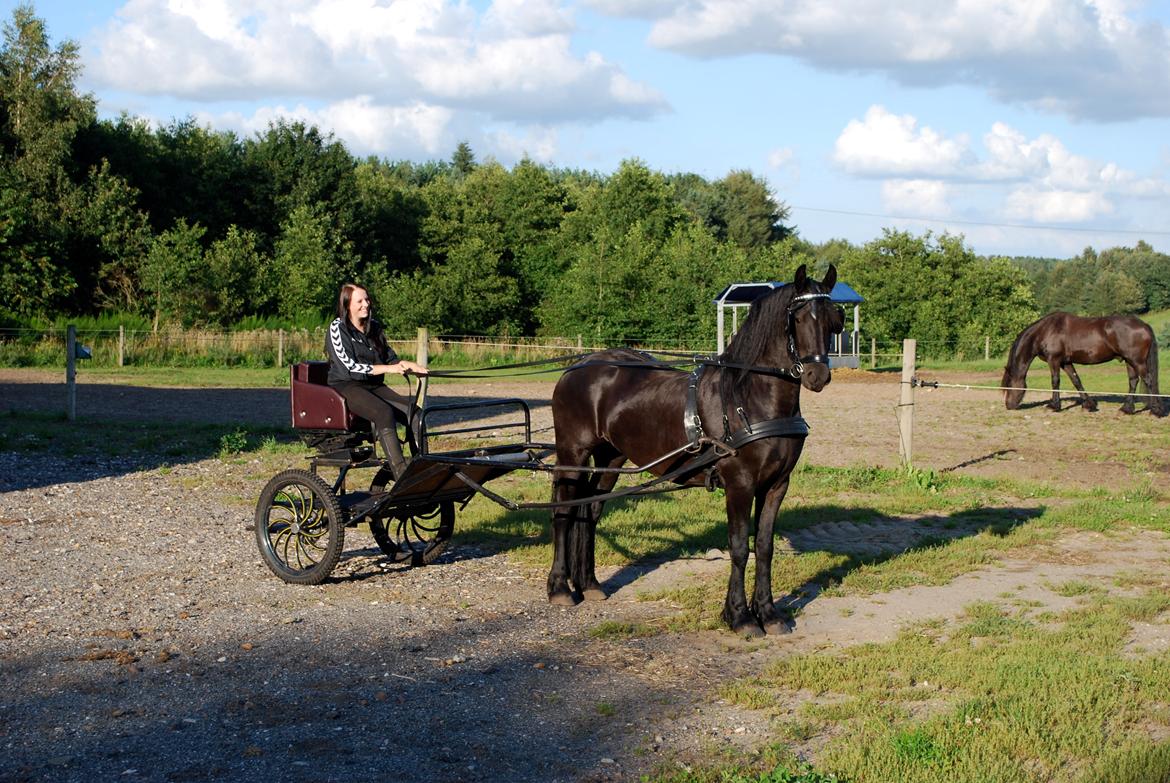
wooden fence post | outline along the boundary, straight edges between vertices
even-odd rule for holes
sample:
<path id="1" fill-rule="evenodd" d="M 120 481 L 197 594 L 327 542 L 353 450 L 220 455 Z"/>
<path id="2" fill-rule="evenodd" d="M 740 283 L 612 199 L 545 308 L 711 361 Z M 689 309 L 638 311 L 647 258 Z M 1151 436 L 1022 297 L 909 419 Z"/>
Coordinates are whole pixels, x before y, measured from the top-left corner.
<path id="1" fill-rule="evenodd" d="M 417 332 L 416 363 L 424 367 L 428 367 L 429 357 L 429 335 L 427 327 L 418 327 Z M 425 407 L 426 396 L 428 389 L 428 378 L 422 375 L 419 380 L 421 387 L 418 403 L 420 407 Z"/>
<path id="2" fill-rule="evenodd" d="M 900 442 L 900 454 L 904 466 L 908 468 L 912 467 L 913 445 L 914 389 L 913 382 L 916 359 L 916 339 L 904 339 L 903 344 L 903 357 L 900 398 L 897 417 L 899 426 Z"/>
<path id="3" fill-rule="evenodd" d="M 76 399 L 75 376 L 76 350 L 76 327 L 70 323 L 67 327 L 66 346 L 66 413 L 68 421 L 74 421 L 76 417 Z"/>
<path id="4" fill-rule="evenodd" d="M 871 369 L 876 368 L 876 338 L 871 337 L 870 355 Z"/>
<path id="5" fill-rule="evenodd" d="M 278 350 L 277 367 L 284 367 L 284 336 L 283 327 L 278 330 Z"/>
<path id="6" fill-rule="evenodd" d="M 985 360 L 989 360 L 990 356 L 990 337 L 985 335 Z"/>
<path id="7" fill-rule="evenodd" d="M 125 335 L 124 325 L 119 325 L 118 352 L 118 358 L 117 363 L 119 367 L 124 367 L 124 361 Z"/>

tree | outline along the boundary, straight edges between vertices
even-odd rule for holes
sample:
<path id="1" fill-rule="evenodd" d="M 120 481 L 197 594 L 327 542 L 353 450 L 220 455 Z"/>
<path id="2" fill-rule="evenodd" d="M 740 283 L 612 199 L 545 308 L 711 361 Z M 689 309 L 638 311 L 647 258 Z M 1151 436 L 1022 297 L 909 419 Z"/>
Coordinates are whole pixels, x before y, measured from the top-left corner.
<path id="1" fill-rule="evenodd" d="M 279 315 L 298 322 L 313 322 L 332 310 L 336 292 L 342 280 L 352 277 L 354 266 L 348 243 L 333 232 L 324 208 L 313 205 L 301 205 L 294 209 L 285 223 L 276 245 L 274 260 L 274 271 L 278 283 L 276 298 Z"/>
<path id="2" fill-rule="evenodd" d="M 358 193 L 355 174 L 355 162 L 343 145 L 333 139 L 332 134 L 324 135 L 315 127 L 282 119 L 269 125 L 267 131 L 244 143 L 243 158 L 246 208 L 249 216 L 247 221 L 236 220 L 241 226 L 255 230 L 263 237 L 275 239 L 297 208 L 312 207 L 319 219 L 327 221 L 333 234 L 352 243 L 352 233 L 357 225 Z"/>
<path id="3" fill-rule="evenodd" d="M 867 333 L 883 342 L 915 337 L 926 353 L 953 356 L 957 352 L 982 350 L 981 338 L 986 335 L 1002 346 L 1038 315 L 1025 272 L 1001 259 L 980 259 L 963 244 L 963 238 L 944 234 L 936 240 L 930 232 L 919 238 L 908 233 L 885 229 L 882 237 L 842 257 L 838 277 L 848 281 L 866 300 L 864 321 Z"/>
<path id="4" fill-rule="evenodd" d="M 76 287 L 74 279 L 51 260 L 51 250 L 32 222 L 29 194 L 12 182 L 14 177 L 8 169 L 0 167 L 0 291 L 3 295 L 3 303 L 0 308 L 21 316 L 32 316 L 49 312 Z"/>
<path id="5" fill-rule="evenodd" d="M 421 264 L 419 249 L 421 224 L 426 211 L 426 205 L 418 187 L 412 183 L 395 167 L 376 161 L 365 161 L 355 169 L 355 184 L 357 196 L 357 222 L 354 232 L 355 251 L 366 267 L 363 278 L 376 270 L 388 273 L 418 269 Z"/>
<path id="6" fill-rule="evenodd" d="M 35 298 L 41 307 L 58 307 L 63 301 L 62 296 L 89 286 L 79 286 L 87 259 L 71 258 L 68 252 L 71 227 L 62 215 L 62 205 L 74 188 L 71 146 L 79 128 L 93 122 L 95 111 L 92 98 L 75 93 L 75 81 L 80 69 L 77 45 L 69 40 L 52 49 L 43 21 L 36 17 L 30 4 L 15 7 L 11 21 L 4 24 L 0 65 L 0 164 L 6 171 L 3 184 L 20 192 L 6 198 L 4 208 L 12 226 L 6 237 L 6 255 L 24 271 L 34 270 L 47 283 Z M 24 299 L 26 306 L 32 306 L 32 300 Z M 25 274 L 13 269 L 15 277 Z"/>
<path id="7" fill-rule="evenodd" d="M 97 267 L 93 293 L 95 302 L 101 307 L 131 312 L 137 309 L 140 289 L 137 273 L 150 249 L 152 238 L 147 216 L 138 206 L 139 193 L 123 179 L 113 173 L 108 162 L 104 160 L 92 169 L 83 187 L 74 191 L 66 209 L 67 215 L 76 228 L 73 245 L 74 252 L 85 255 Z"/>
<path id="8" fill-rule="evenodd" d="M 722 222 L 725 227 L 727 240 L 746 250 L 761 247 L 786 236 L 791 231 L 780 224 L 788 217 L 788 209 L 775 201 L 765 182 L 754 177 L 748 170 L 739 170 L 729 173 L 718 185 L 724 195 L 719 204 Z"/>
<path id="9" fill-rule="evenodd" d="M 471 173 L 474 169 L 476 165 L 475 157 L 469 143 L 465 141 L 460 141 L 452 155 L 451 166 L 456 177 L 464 177 Z"/>
<path id="10" fill-rule="evenodd" d="M 211 322 L 227 326 L 247 316 L 265 312 L 279 287 L 279 282 L 272 274 L 272 261 L 259 250 L 260 240 L 255 233 L 233 225 L 227 231 L 225 237 L 212 243 L 205 256 L 210 286 L 208 293 L 208 317 Z"/>
<path id="11" fill-rule="evenodd" d="M 203 321 L 206 283 L 201 277 L 203 269 L 203 255 L 201 241 L 205 231 L 202 227 L 188 224 L 181 218 L 174 226 L 161 234 L 155 239 L 141 265 L 139 276 L 143 289 L 150 293 L 153 303 L 153 329 L 157 331 L 162 322 L 172 319 L 187 327 Z"/>

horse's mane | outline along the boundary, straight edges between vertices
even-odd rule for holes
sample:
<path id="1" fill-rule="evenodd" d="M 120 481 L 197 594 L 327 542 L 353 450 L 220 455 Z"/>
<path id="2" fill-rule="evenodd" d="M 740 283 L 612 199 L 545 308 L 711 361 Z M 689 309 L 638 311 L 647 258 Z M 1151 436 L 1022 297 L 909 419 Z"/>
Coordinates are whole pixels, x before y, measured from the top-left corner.
<path id="1" fill-rule="evenodd" d="M 788 325 L 787 320 L 788 307 L 795 293 L 795 285 L 789 283 L 752 302 L 748 314 L 739 330 L 733 337 L 719 359 L 732 364 L 756 365 L 779 333 L 786 338 Z M 720 383 L 720 392 L 726 400 L 734 399 L 733 393 L 744 385 L 751 376 L 750 371 L 725 368 L 721 374 Z"/>

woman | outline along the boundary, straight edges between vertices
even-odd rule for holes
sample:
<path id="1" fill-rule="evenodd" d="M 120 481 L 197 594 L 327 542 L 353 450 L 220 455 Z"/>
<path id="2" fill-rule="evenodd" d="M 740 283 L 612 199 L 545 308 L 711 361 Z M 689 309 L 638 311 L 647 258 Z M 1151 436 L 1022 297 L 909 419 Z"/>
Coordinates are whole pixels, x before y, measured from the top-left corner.
<path id="1" fill-rule="evenodd" d="M 405 462 L 396 430 L 396 419 L 408 425 L 411 400 L 384 385 L 385 373 L 427 375 L 427 370 L 416 363 L 400 359 L 386 341 L 381 325 L 370 316 L 371 302 L 366 288 L 347 282 L 340 289 L 337 308 L 338 316 L 330 325 L 326 341 L 326 352 L 329 358 L 328 384 L 343 396 L 350 411 L 373 423 L 377 439 L 382 447 L 395 479 L 400 478 L 405 468 Z"/>

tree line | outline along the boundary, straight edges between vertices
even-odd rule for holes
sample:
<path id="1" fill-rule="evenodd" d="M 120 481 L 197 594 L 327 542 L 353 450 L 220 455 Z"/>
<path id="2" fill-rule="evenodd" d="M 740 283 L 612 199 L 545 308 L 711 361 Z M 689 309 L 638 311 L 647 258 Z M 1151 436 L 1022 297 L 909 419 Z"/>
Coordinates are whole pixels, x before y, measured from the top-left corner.
<path id="1" fill-rule="evenodd" d="M 1048 309 L 1133 311 L 1170 306 L 1170 258 L 1141 243 L 1060 262 L 979 257 L 957 236 L 886 231 L 871 243 L 807 243 L 762 178 L 744 169 L 713 180 L 691 173 L 662 173 L 631 159 L 609 173 L 552 167 L 526 159 L 508 168 L 460 144 L 448 160 L 421 162 L 354 156 L 331 134 L 297 121 L 279 120 L 248 139 L 181 118 L 159 128 L 131 115 L 101 120 L 94 97 L 78 92 L 79 49 L 69 40 L 54 46 L 31 6 L 24 5 L 5 24 L 0 64 L 0 325 L 26 325 L 57 315 L 128 314 L 154 324 L 230 328 L 319 325 L 329 317 L 340 282 L 354 280 L 369 287 L 390 333 L 409 334 L 419 325 L 441 334 L 582 336 L 591 342 L 693 343 L 714 333 L 714 296 L 732 281 L 787 279 L 801 262 L 822 273 L 830 262 L 866 299 L 863 332 L 883 342 L 909 337 L 956 346 L 1008 341 L 1030 320 Z"/>

